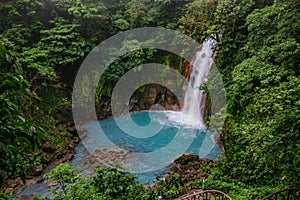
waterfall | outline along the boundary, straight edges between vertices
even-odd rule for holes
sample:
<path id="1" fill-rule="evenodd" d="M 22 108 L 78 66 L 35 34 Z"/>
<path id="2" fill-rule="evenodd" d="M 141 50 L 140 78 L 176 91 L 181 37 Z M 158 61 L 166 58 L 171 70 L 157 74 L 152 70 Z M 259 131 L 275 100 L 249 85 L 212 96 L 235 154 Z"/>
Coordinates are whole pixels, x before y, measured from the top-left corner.
<path id="1" fill-rule="evenodd" d="M 207 82 L 209 73 L 212 66 L 214 62 L 213 59 L 214 51 L 213 53 L 213 48 L 216 42 L 214 39 L 208 39 L 203 42 L 200 50 L 196 54 L 190 73 L 188 84 L 185 94 L 184 100 L 184 104 L 182 110 L 182 122 L 185 124 L 191 125 L 200 129 L 207 129 L 203 118 L 205 111 L 206 98 L 206 94 L 199 88 L 203 83 Z"/>

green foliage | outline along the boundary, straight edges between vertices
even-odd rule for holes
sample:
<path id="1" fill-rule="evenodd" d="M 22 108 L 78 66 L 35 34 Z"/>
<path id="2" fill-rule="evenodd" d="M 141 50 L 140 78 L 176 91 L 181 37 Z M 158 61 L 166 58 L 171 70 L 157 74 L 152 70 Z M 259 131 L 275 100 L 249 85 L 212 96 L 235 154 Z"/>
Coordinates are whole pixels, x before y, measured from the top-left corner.
<path id="1" fill-rule="evenodd" d="M 55 127 L 59 123 L 53 116 L 65 105 L 71 104 L 62 94 L 64 85 L 63 81 L 74 78 L 69 75 L 70 70 L 74 75 L 82 60 L 90 50 L 103 40 L 115 34 L 119 31 L 142 26 L 163 26 L 175 29 L 178 25 L 178 19 L 184 10 L 185 1 L 165 1 L 155 2 L 148 0 L 142 2 L 134 1 L 107 1 L 90 0 L 86 1 L 80 0 L 53 0 L 49 1 L 31 0 L 5 0 L 0 2 L 0 30 L 1 38 L 8 38 L 13 44 L 0 45 L 0 58 L 1 70 L 0 74 L 1 84 L 1 136 L 0 140 L 1 158 L 1 171 L 8 176 L 18 175 L 24 179 L 29 165 L 33 163 L 40 164 L 48 163 L 50 158 L 56 158 L 56 152 L 51 156 L 41 150 L 36 150 L 37 146 L 42 147 L 46 139 L 58 151 L 64 148 L 68 135 L 63 131 Z M 145 62 L 161 60 L 166 56 L 165 52 L 154 55 L 157 51 L 153 49 L 141 49 L 125 55 L 114 62 L 99 84 L 99 95 L 110 95 L 116 81 L 127 71 Z M 132 40 L 125 44 L 121 44 L 121 48 L 126 49 L 136 45 L 138 41 Z M 16 55 L 19 59 L 20 65 L 15 60 Z M 7 50 L 9 45 L 14 51 Z M 41 143 L 41 131 L 44 135 Z"/>
<path id="2" fill-rule="evenodd" d="M 54 188 L 52 191 L 54 194 L 54 199 L 103 199 L 107 200 L 114 199 L 144 199 L 138 196 L 143 196 L 141 192 L 145 189 L 136 181 L 136 177 L 132 174 L 127 172 L 123 172 L 116 169 L 112 169 L 100 168 L 95 169 L 92 179 L 88 179 L 81 176 L 78 171 L 74 169 L 69 167 L 69 163 L 64 163 L 55 168 L 48 174 L 44 177 L 53 179 L 54 182 L 59 184 L 59 187 Z"/>
<path id="3" fill-rule="evenodd" d="M 246 151 L 253 163 L 256 163 L 255 168 L 253 165 L 253 171 L 249 179 L 255 178 L 255 181 L 263 184 L 267 179 L 269 183 L 277 184 L 281 177 L 286 176 L 287 178 L 285 183 L 291 187 L 299 185 L 299 180 L 293 175 L 300 173 L 298 169 L 293 166 L 298 166 L 300 159 L 299 155 L 300 151 L 299 144 L 300 137 L 299 126 L 300 113 L 299 106 L 300 93 L 299 86 L 299 78 L 293 77 L 289 77 L 290 81 L 281 83 L 278 87 L 272 87 L 267 89 L 263 89 L 256 94 L 253 99 L 253 104 L 247 107 L 247 113 L 246 117 L 255 119 L 255 121 L 250 121 L 240 128 L 251 134 L 244 136 L 245 141 L 249 142 L 250 146 L 257 149 L 251 153 L 249 151 Z M 274 157 L 274 152 L 277 155 Z M 247 170 L 251 169 L 249 166 Z"/>
<path id="4" fill-rule="evenodd" d="M 54 182 L 59 184 L 64 188 L 67 183 L 73 183 L 76 181 L 80 178 L 79 173 L 76 169 L 72 168 L 69 167 L 69 163 L 64 163 L 51 170 L 51 173 L 45 175 L 45 178 L 50 178 L 54 179 Z"/>
<path id="5" fill-rule="evenodd" d="M 24 75 L 30 81 L 30 89 L 34 91 L 42 89 L 44 85 L 53 85 L 57 80 L 58 75 L 65 70 L 65 67 L 76 64 L 97 44 L 102 40 L 108 36 L 105 31 L 109 33 L 107 26 L 108 20 L 106 16 L 105 8 L 100 1 L 82 1 L 78 0 L 52 1 L 47 2 L 18 0 L 17 2 L 5 1 L 0 4 L 0 11 L 3 15 L 0 18 L 0 26 L 4 28 L 0 33 L 4 37 L 14 42 L 20 55 L 20 61 L 26 70 Z M 4 16 L 9 16 L 9 20 L 6 20 Z"/>
<path id="6" fill-rule="evenodd" d="M 71 1 L 67 0 L 68 4 L 61 1 L 55 1 L 55 5 L 59 7 L 62 12 L 68 12 L 69 16 L 66 18 L 73 24 L 77 24 L 81 25 L 77 29 L 77 31 L 80 35 L 88 48 L 85 53 L 87 53 L 96 45 L 107 37 L 111 35 L 110 30 L 111 25 L 109 23 L 109 15 L 106 8 L 101 1 L 93 0 L 86 1 L 78 0 L 73 0 Z M 61 9 L 62 5 L 64 7 Z"/>
<path id="7" fill-rule="evenodd" d="M 18 73 L 17 72 L 20 67 L 15 56 L 13 56 L 13 50 L 8 50 L 9 46 L 4 42 L 0 40 L 0 50 L 1 66 L 0 77 L 1 81 L 0 88 L 0 126 L 0 163 L 1 171 L 5 172 L 8 176 L 17 175 L 21 177 L 24 182 L 25 178 L 25 174 L 32 160 L 27 156 L 38 147 L 38 143 L 41 136 L 38 130 L 35 128 L 32 120 L 26 118 L 24 112 L 24 106 L 29 103 L 29 95 L 26 89 L 28 82 L 23 78 L 22 74 Z M 1 176 L 0 182 L 2 182 L 4 177 Z"/>
<path id="8" fill-rule="evenodd" d="M 113 199 L 127 199 L 136 195 L 138 196 L 139 194 L 138 187 L 140 187 L 139 183 L 136 181 L 136 177 L 132 174 L 127 172 L 123 172 L 113 168 L 109 169 L 101 168 L 97 168 L 94 172 L 93 181 L 92 179 L 92 184 L 95 188 L 96 191 L 103 194 L 104 196 L 108 196 Z"/>
<path id="9" fill-rule="evenodd" d="M 0 50 L 0 115 L 0 144 L 1 174 L 18 175 L 24 179 L 28 166 L 33 162 L 38 162 L 39 157 L 35 151 L 41 137 L 39 125 L 44 126 L 46 138 L 55 143 L 62 149 L 65 141 L 59 139 L 67 137 L 55 128 L 54 111 L 69 103 L 59 91 L 62 86 L 60 75 L 76 71 L 82 60 L 90 50 L 103 40 L 121 31 L 144 26 L 161 26 L 173 29 L 177 29 L 199 41 L 221 30 L 222 38 L 218 45 L 217 65 L 224 79 L 227 93 L 227 117 L 221 140 L 226 151 L 212 175 L 209 183 L 211 187 L 223 189 L 238 199 L 247 199 L 260 198 L 274 189 L 298 186 L 300 152 L 299 139 L 299 114 L 299 87 L 300 27 L 299 23 L 300 5 L 299 0 L 223 0 L 217 1 L 213 0 L 177 1 L 164 0 L 160 1 L 144 0 L 107 1 L 87 0 L 54 0 L 50 1 L 30 0 L 5 0 L 0 2 L 0 38 L 8 38 L 13 44 L 1 39 Z M 134 176 L 112 169 L 100 169 L 96 170 L 93 180 L 87 180 L 66 165 L 62 165 L 49 176 L 57 181 L 63 189 L 62 193 L 57 191 L 56 199 L 131 199 L 152 199 L 163 193 L 168 199 L 178 196 L 183 187 L 180 177 L 175 174 L 166 185 L 146 192 L 135 180 Z M 124 73 L 144 63 L 155 62 L 164 63 L 180 70 L 181 59 L 169 53 L 150 49 L 139 49 L 122 56 L 110 64 L 98 85 L 97 100 L 104 96 L 110 96 L 115 84 Z M 120 50 L 129 50 L 140 46 L 139 41 L 130 40 L 120 46 Z M 114 49 L 108 53 L 115 55 L 118 51 Z M 22 68 L 15 57 L 20 57 Z M 90 76 L 83 80 L 89 82 Z"/>
<path id="10" fill-rule="evenodd" d="M 225 19 L 229 16 L 236 17 L 236 21 L 223 21 L 224 27 L 224 33 L 222 41 L 219 47 L 222 56 L 218 56 L 218 64 L 225 64 L 223 74 L 231 79 L 225 79 L 227 83 L 227 118 L 222 140 L 226 151 L 224 157 L 219 163 L 211 178 L 211 182 L 214 186 L 234 193 L 240 199 L 262 198 L 262 194 L 270 193 L 272 188 L 282 189 L 289 187 L 296 187 L 300 184 L 297 178 L 300 173 L 296 166 L 300 164 L 299 153 L 299 116 L 299 58 L 299 37 L 296 32 L 300 29 L 299 23 L 294 24 L 299 13 L 299 1 L 276 1 L 272 4 L 268 1 L 263 4 L 254 1 L 244 2 L 245 6 L 238 8 L 246 10 L 248 5 L 248 11 L 238 10 L 240 14 L 234 13 L 237 8 L 237 2 L 230 6 L 225 2 L 217 6 L 222 6 Z M 240 196 L 236 193 L 246 193 Z M 256 188 L 260 192 L 253 192 Z M 244 34 L 240 38 L 239 34 Z M 236 45 L 233 49 L 231 45 Z M 231 25 L 232 30 L 228 29 Z M 230 35 L 226 34 L 228 30 Z"/>
<path id="11" fill-rule="evenodd" d="M 139 48 L 142 44 L 135 40 L 129 40 L 131 41 L 126 41 L 118 51 L 115 51 L 113 48 L 110 52 L 112 56 L 119 52 L 129 52 L 126 54 L 117 58 L 114 62 L 110 64 L 100 80 L 97 87 L 97 94 L 96 96 L 98 100 L 102 95 L 111 96 L 114 87 L 118 80 L 128 71 L 132 69 L 139 70 L 139 66 L 145 63 L 149 63 L 153 57 L 156 51 L 155 49 L 143 49 Z M 130 52 L 131 49 L 139 49 Z"/>
<path id="12" fill-rule="evenodd" d="M 261 199 L 274 192 L 280 190 L 280 188 L 273 187 L 267 186 L 260 186 L 262 187 L 256 186 L 249 186 L 240 182 L 231 182 L 227 181 L 225 182 L 220 180 L 215 177 L 211 176 L 206 182 L 207 186 L 211 188 L 217 188 L 225 192 L 234 200 L 238 200 Z"/>
<path id="13" fill-rule="evenodd" d="M 2 17 L 0 19 L 1 27 L 2 28 L 1 33 L 4 30 L 11 28 L 11 26 L 17 22 L 23 21 L 32 22 L 36 19 L 38 12 L 36 11 L 43 9 L 44 5 L 43 1 L 37 0 L 18 0 L 14 1 L 6 0 L 2 0 L 0 6 L 0 12 Z"/>
<path id="14" fill-rule="evenodd" d="M 146 187 L 138 182 L 136 176 L 129 172 L 120 171 L 114 168 L 96 168 L 91 179 L 84 178 L 77 170 L 70 168 L 68 163 L 64 163 L 51 170 L 51 172 L 44 177 L 51 178 L 54 182 L 59 184 L 59 187 L 55 187 L 52 191 L 54 195 L 54 199 L 101 199 L 105 200 L 118 199 L 138 199 L 136 200 L 154 199 L 161 195 L 165 199 L 173 199 L 185 193 L 187 189 L 200 186 L 202 179 L 196 180 L 196 183 L 183 181 L 183 177 L 179 174 L 175 173 L 166 180 L 154 187 Z M 209 173 L 210 167 L 201 169 L 201 173 Z M 197 164 L 190 162 L 186 165 L 197 165 Z"/>
<path id="15" fill-rule="evenodd" d="M 54 24 L 54 28 L 47 30 L 41 30 L 42 38 L 36 46 L 36 47 L 24 49 L 22 56 L 21 62 L 26 64 L 27 67 L 35 69 L 40 76 L 45 76 L 56 77 L 56 73 L 54 71 L 55 68 L 61 67 L 67 64 L 73 63 L 80 58 L 84 56 L 86 49 L 84 40 L 82 39 L 76 31 L 76 28 L 80 25 L 66 23 L 68 22 L 62 18 L 58 18 L 50 22 Z"/>
<path id="16" fill-rule="evenodd" d="M 245 60 L 240 64 L 236 66 L 232 74 L 234 84 L 230 85 L 228 92 L 230 100 L 228 104 L 228 108 L 231 113 L 243 112 L 246 108 L 246 106 L 252 103 L 253 95 L 256 94 L 259 88 L 266 88 L 272 85 L 278 85 L 287 74 L 288 72 L 283 69 L 279 67 L 275 68 L 273 65 L 254 56 L 254 57 Z M 242 114 L 238 113 L 236 114 Z"/>
<path id="17" fill-rule="evenodd" d="M 1 192 L 0 193 L 0 199 L 3 200 L 13 200 L 13 195 L 11 194 L 7 195 L 9 194 L 5 194 Z"/>
<path id="18" fill-rule="evenodd" d="M 260 198 L 275 190 L 299 185 L 297 178 L 300 173 L 297 169 L 299 164 L 299 111 L 299 55 L 299 1 L 294 0 L 288 1 L 275 1 L 269 0 L 263 1 L 249 0 L 241 1 L 223 0 L 217 2 L 216 8 L 212 9 L 213 16 L 202 9 L 211 2 L 195 1 L 189 5 L 188 12 L 181 20 L 184 32 L 195 38 L 205 36 L 205 33 L 213 33 L 220 29 L 222 30 L 222 39 L 218 44 L 217 65 L 221 72 L 226 85 L 227 107 L 227 116 L 221 139 L 225 150 L 224 156 L 215 168 L 209 183 L 213 188 L 219 188 L 230 193 L 235 199 L 251 199 Z"/>
<path id="19" fill-rule="evenodd" d="M 101 195 L 97 194 L 94 187 L 91 186 L 87 179 L 83 178 L 79 173 L 78 171 L 74 169 L 69 167 L 69 163 L 64 163 L 51 170 L 52 171 L 48 174 L 44 176 L 47 178 L 51 178 L 54 182 L 59 184 L 59 186 L 54 188 L 51 192 L 55 195 L 53 199 L 59 200 L 68 199 L 93 199 L 97 200 L 100 199 L 104 199 Z"/>
<path id="20" fill-rule="evenodd" d="M 200 42 L 204 41 L 206 38 L 210 37 L 210 35 L 217 32 L 217 30 L 213 30 L 216 28 L 214 24 L 215 20 L 215 16 L 214 15 L 217 5 L 217 1 L 213 0 L 206 1 L 202 0 L 197 0 L 199 1 L 193 1 L 192 3 L 188 4 L 188 8 L 183 17 L 181 17 L 180 22 L 181 26 L 180 28 L 184 34 L 185 34 Z"/>
<path id="21" fill-rule="evenodd" d="M 79 0 L 76 0 L 74 5 L 68 9 L 68 13 L 73 15 L 76 19 L 80 20 L 79 19 L 83 20 L 84 19 L 97 19 L 102 17 L 101 12 L 103 9 L 104 11 L 104 6 L 100 3 L 102 2 L 95 1 L 91 1 L 88 3 L 83 2 Z M 61 1 L 56 3 L 60 3 L 61 5 Z"/>
<path id="22" fill-rule="evenodd" d="M 217 8 L 214 16 L 215 18 L 215 25 L 217 28 L 222 30 L 222 40 L 218 44 L 219 49 L 217 57 L 218 56 L 216 64 L 223 73 L 223 78 L 226 84 L 230 83 L 231 79 L 231 72 L 238 63 L 247 58 L 247 44 L 246 46 L 248 32 L 246 22 L 246 17 L 253 11 L 258 8 L 263 7 L 271 3 L 269 0 L 262 1 L 248 0 L 233 0 L 235 1 L 227 0 L 223 0 L 218 2 Z"/>
<path id="23" fill-rule="evenodd" d="M 21 23 L 19 24 L 12 24 L 12 27 L 6 31 L 3 35 L 3 37 L 7 38 L 10 41 L 14 42 L 19 48 L 29 45 L 29 41 L 28 38 L 31 38 L 31 35 L 34 34 L 35 28 L 36 30 L 39 25 L 38 23 L 36 24 L 26 25 Z"/>
<path id="24" fill-rule="evenodd" d="M 133 28 L 149 26 L 161 26 L 172 29 L 176 29 L 178 26 L 178 20 L 183 13 L 185 8 L 184 7 L 189 1 L 176 1 L 162 0 L 158 1 L 146 0 L 129 0 L 125 5 L 125 11 L 122 7 L 117 11 L 118 19 L 119 21 L 123 12 L 124 17 L 121 18 L 125 23 L 130 25 L 130 28 Z"/>

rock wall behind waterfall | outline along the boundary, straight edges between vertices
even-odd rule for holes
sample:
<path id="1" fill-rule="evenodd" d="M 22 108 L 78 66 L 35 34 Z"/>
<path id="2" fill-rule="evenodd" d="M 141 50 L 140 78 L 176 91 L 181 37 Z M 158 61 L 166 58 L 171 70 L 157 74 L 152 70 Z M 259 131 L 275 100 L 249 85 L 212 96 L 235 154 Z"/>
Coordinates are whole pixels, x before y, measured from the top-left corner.
<path id="1" fill-rule="evenodd" d="M 142 91 L 137 91 L 132 95 L 130 100 L 129 109 L 131 112 L 136 111 L 146 110 L 150 110 L 153 105 L 158 104 L 159 104 L 161 108 L 155 107 L 155 109 L 168 110 L 174 110 L 178 111 L 181 107 L 179 101 L 180 103 L 180 99 L 179 99 L 168 89 L 167 88 L 160 85 L 154 84 L 148 84 L 150 85 L 146 85 Z M 99 105 L 96 106 L 96 110 L 98 119 L 104 119 L 112 116 L 111 105 L 111 101 L 109 97 L 107 97 L 103 96 L 101 100 L 99 101 Z"/>

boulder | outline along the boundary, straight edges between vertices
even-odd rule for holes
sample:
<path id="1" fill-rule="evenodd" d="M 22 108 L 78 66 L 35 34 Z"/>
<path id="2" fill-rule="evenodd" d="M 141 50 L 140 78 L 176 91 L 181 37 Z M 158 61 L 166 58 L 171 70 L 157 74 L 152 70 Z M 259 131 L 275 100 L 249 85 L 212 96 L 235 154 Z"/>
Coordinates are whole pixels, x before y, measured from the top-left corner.
<path id="1" fill-rule="evenodd" d="M 30 174 L 31 174 L 35 176 L 37 176 L 41 174 L 43 170 L 43 169 L 42 165 L 36 165 L 34 164 L 30 166 Z"/>
<path id="2" fill-rule="evenodd" d="M 56 151 L 56 147 L 48 141 L 43 145 L 42 150 L 47 153 L 54 153 Z"/>

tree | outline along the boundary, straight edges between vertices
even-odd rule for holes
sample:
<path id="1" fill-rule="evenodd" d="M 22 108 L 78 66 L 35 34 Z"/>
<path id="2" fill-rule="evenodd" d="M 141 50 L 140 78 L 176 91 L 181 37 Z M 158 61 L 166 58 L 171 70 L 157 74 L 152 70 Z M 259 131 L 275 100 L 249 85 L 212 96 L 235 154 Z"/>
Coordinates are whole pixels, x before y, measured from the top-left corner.
<path id="1" fill-rule="evenodd" d="M 262 7 L 248 12 L 243 17 L 242 24 L 234 28 L 236 36 L 244 32 L 243 47 L 230 52 L 227 59 L 234 61 L 229 65 L 232 72 L 230 74 L 231 78 L 227 85 L 227 108 L 228 113 L 226 126 L 224 130 L 223 143 L 226 149 L 225 158 L 221 160 L 219 168 L 215 172 L 216 179 L 221 179 L 227 182 L 239 183 L 254 187 L 262 187 L 266 185 L 281 188 L 298 186 L 300 181 L 294 176 L 300 172 L 296 168 L 299 164 L 299 114 L 299 68 L 299 60 L 295 58 L 299 56 L 299 35 L 296 33 L 300 25 L 294 23 L 299 12 L 299 1 L 275 1 L 271 6 L 268 2 Z M 219 50 L 229 47 L 231 45 L 222 42 Z M 244 56 L 239 61 L 234 59 L 242 52 Z M 218 57 L 223 63 L 223 57 Z M 229 36 L 224 34 L 224 39 Z"/>
<path id="2" fill-rule="evenodd" d="M 207 38 L 211 36 L 211 34 L 215 34 L 218 30 L 214 30 L 216 29 L 215 22 L 215 16 L 214 16 L 217 6 L 217 1 L 213 0 L 205 1 L 199 0 L 201 1 L 193 1 L 192 3 L 188 4 L 188 8 L 184 15 L 180 18 L 181 29 L 183 33 L 191 37 L 199 42 L 203 41 Z"/>
<path id="3" fill-rule="evenodd" d="M 22 75 L 20 66 L 10 43 L 7 41 L 0 40 L 0 77 L 1 81 L 0 88 L 0 107 L 1 105 L 0 114 L 1 118 L 0 119 L 0 165 L 1 171 L 0 182 L 1 184 L 4 178 L 3 175 L 10 176 L 17 175 L 21 177 L 24 182 L 25 180 L 25 175 L 28 168 L 32 161 L 29 155 L 38 147 L 38 143 L 42 136 L 39 130 L 34 126 L 34 122 L 26 117 L 24 111 L 27 109 L 23 108 L 29 106 L 25 104 L 30 104 L 29 92 L 27 91 L 28 83 Z"/>

